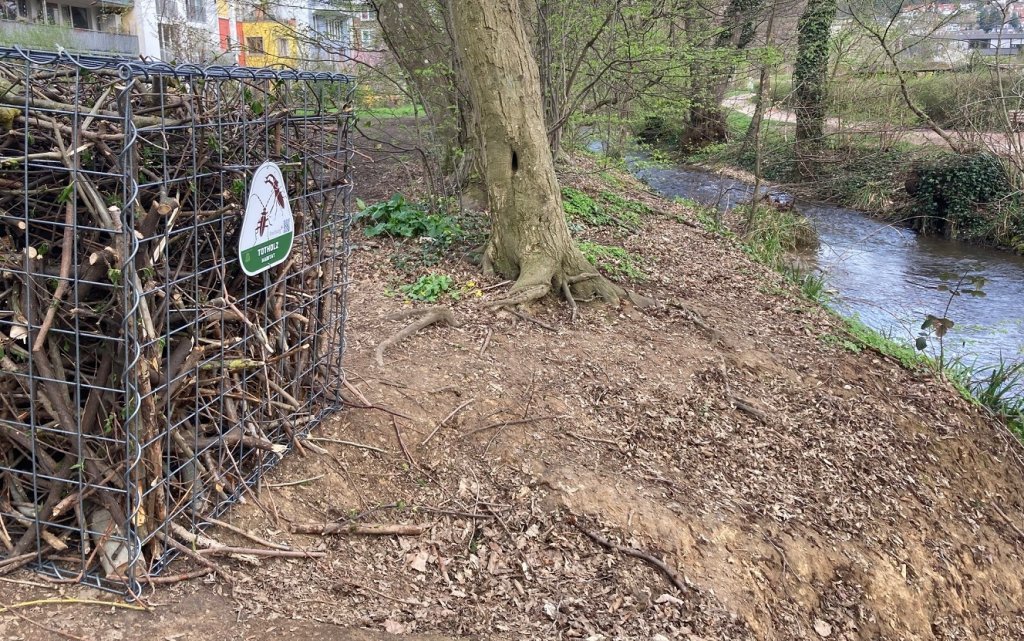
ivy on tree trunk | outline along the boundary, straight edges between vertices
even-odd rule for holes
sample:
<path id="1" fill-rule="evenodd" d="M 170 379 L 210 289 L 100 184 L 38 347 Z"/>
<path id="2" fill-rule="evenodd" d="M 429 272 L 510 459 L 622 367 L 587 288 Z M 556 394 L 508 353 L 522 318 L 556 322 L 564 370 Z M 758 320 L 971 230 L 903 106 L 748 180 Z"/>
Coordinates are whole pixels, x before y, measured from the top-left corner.
<path id="1" fill-rule="evenodd" d="M 806 159 L 809 154 L 822 140 L 826 115 L 826 102 L 828 93 L 827 78 L 827 69 L 829 57 L 831 29 L 837 10 L 837 0 L 810 0 L 798 22 L 798 52 L 793 74 L 796 120 L 796 148 L 798 164 L 801 173 L 807 173 Z"/>

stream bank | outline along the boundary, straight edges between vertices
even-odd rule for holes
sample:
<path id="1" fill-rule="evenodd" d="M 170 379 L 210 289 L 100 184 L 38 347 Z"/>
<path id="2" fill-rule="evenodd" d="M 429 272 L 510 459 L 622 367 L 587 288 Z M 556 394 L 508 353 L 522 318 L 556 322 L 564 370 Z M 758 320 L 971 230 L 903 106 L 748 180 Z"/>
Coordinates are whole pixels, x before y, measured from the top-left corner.
<path id="1" fill-rule="evenodd" d="M 1003 363 L 1024 359 L 1024 257 L 1003 251 L 937 237 L 926 236 L 883 222 L 861 211 L 797 199 L 793 208 L 813 223 L 820 242 L 817 252 L 809 258 L 820 271 L 832 295 L 832 306 L 842 315 L 855 318 L 893 340 L 913 345 L 927 316 L 946 316 L 956 323 L 943 340 L 947 361 L 955 359 L 976 373 L 984 373 Z M 682 198 L 723 212 L 748 201 L 754 189 L 749 183 L 700 168 L 651 164 L 643 153 L 633 153 L 626 158 L 630 171 L 657 193 L 667 198 Z M 949 289 L 961 278 L 984 278 L 983 296 L 954 295 Z M 939 341 L 931 340 L 928 349 L 932 355 L 938 355 Z"/>

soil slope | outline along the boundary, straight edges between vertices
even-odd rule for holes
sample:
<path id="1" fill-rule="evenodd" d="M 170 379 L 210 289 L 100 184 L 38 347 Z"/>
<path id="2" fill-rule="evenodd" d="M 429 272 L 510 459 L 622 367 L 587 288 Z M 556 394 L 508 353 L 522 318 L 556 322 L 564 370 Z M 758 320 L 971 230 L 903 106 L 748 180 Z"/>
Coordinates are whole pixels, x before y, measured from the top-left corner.
<path id="1" fill-rule="evenodd" d="M 392 257 L 411 248 L 354 234 L 346 363 L 350 381 L 367 400 L 392 412 L 351 408 L 315 433 L 326 453 L 291 457 L 271 474 L 259 497 L 231 513 L 232 522 L 270 539 L 324 549 L 325 559 L 224 563 L 236 580 L 202 579 L 157 590 L 152 614 L 83 606 L 42 606 L 17 610 L 33 621 L 89 639 L 373 639 L 398 638 L 779 640 L 1018 640 L 1024 638 L 1024 502 L 1020 497 L 1022 450 L 1014 438 L 943 384 L 868 350 L 847 351 L 841 325 L 790 289 L 778 275 L 748 260 L 737 247 L 693 224 L 692 213 L 648 194 L 622 176 L 617 190 L 655 207 L 636 233 L 587 230 L 597 241 L 620 243 L 643 257 L 649 280 L 633 286 L 666 304 L 658 311 L 583 306 L 574 324 L 565 305 L 550 300 L 517 314 L 484 310 L 481 302 L 504 292 L 455 254 L 438 267 L 471 293 L 451 303 L 461 327 L 431 327 L 387 352 L 383 369 L 373 361 L 377 344 L 407 323 L 385 318 L 406 305 L 389 291 L 413 278 L 393 267 Z M 426 524 L 425 534 L 405 537 L 301 536 L 288 533 L 289 521 L 340 520 L 357 513 L 364 522 Z M 387 196 L 404 170 L 385 166 L 360 177 L 365 201 Z M 0 639 L 53 639 L 56 635 L 5 613 L 0 614 Z M 664 561 L 686 587 L 680 591 L 650 562 L 600 546 L 585 531 Z M 0 581 L 0 603 L 58 596 L 54 589 Z M 590 161 L 576 160 L 562 178 L 583 189 L 604 190 Z M 97 598 L 98 592 L 61 586 L 63 596 Z M 230 532 L 213 531 L 224 542 L 248 544 Z M 21 573 L 17 581 L 43 583 L 32 574 Z M 181 560 L 172 572 L 193 567 Z"/>

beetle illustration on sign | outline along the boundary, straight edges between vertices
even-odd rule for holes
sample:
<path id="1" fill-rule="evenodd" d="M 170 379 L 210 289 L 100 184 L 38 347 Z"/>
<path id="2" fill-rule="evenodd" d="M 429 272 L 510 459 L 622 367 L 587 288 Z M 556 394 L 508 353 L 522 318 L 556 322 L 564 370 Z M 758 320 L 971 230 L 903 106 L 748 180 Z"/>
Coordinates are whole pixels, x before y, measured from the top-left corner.
<path id="1" fill-rule="evenodd" d="M 284 262 L 290 254 L 294 239 L 294 220 L 285 182 L 279 166 L 268 160 L 256 170 L 252 177 L 239 242 L 239 258 L 243 271 L 248 275 L 256 275 Z"/>

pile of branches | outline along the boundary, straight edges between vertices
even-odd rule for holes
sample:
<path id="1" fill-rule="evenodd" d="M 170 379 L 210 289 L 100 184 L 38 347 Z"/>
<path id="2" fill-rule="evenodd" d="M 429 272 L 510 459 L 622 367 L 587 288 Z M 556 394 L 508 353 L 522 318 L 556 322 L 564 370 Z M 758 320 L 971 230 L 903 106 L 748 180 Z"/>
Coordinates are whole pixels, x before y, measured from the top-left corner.
<path id="1" fill-rule="evenodd" d="M 165 76 L 122 78 L 115 69 L 84 72 L 69 66 L 33 66 L 0 59 L 0 575 L 41 558 L 115 578 L 146 573 L 190 530 L 243 491 L 246 481 L 292 444 L 293 431 L 312 421 L 341 375 L 337 362 L 340 304 L 334 280 L 343 269 L 331 230 L 346 174 L 346 157 L 321 153 L 347 134 L 343 114 L 329 126 L 317 115 L 336 111 L 309 100 L 314 89 L 303 81 L 225 80 Z M 295 246 L 287 262 L 258 276 L 245 276 L 237 259 L 238 238 L 251 169 L 269 157 L 282 165 L 295 216 Z"/>

